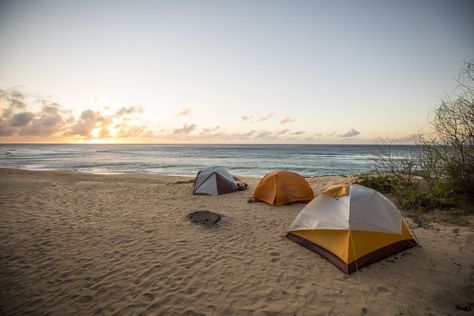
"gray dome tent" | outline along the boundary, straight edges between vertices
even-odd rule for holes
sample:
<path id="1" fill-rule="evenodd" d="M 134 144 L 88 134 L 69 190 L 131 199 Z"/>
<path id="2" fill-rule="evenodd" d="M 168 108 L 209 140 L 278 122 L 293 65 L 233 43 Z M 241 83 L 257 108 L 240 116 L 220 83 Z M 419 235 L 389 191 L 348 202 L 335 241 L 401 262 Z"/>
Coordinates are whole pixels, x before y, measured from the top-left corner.
<path id="1" fill-rule="evenodd" d="M 238 187 L 233 176 L 226 170 L 222 167 L 209 167 L 198 172 L 194 183 L 193 194 L 216 195 L 224 194 L 233 192 L 238 190 Z"/>

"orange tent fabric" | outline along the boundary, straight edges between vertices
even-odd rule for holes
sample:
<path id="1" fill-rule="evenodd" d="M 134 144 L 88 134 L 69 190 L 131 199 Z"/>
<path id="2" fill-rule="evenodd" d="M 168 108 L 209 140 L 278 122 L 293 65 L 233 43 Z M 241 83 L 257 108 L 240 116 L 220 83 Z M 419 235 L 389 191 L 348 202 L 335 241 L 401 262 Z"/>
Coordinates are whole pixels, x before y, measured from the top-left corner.
<path id="1" fill-rule="evenodd" d="M 336 198 L 344 196 L 349 195 L 350 191 L 350 185 L 348 184 L 344 184 L 346 185 L 336 185 L 328 187 L 327 189 L 322 192 L 323 194 L 331 196 Z"/>
<path id="2" fill-rule="evenodd" d="M 288 171 L 275 171 L 266 175 L 261 179 L 256 188 L 253 195 L 255 200 L 265 202 L 271 205 L 275 205 L 279 206 L 295 202 L 302 202 L 306 203 L 310 201 L 314 198 L 314 193 L 308 182 L 300 175 L 296 173 Z"/>

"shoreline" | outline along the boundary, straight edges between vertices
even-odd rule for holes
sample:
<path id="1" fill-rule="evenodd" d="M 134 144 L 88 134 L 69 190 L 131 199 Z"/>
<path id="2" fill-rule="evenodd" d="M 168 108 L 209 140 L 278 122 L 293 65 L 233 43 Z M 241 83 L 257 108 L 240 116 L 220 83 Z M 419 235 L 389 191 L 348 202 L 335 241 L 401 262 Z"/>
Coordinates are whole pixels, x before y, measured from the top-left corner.
<path id="1" fill-rule="evenodd" d="M 173 177 L 194 178 L 199 170 L 196 171 L 196 174 L 192 175 L 170 174 L 161 173 L 157 173 L 142 171 L 134 171 L 112 172 L 93 172 L 73 170 L 63 169 L 40 169 L 20 168 L 16 167 L 0 166 L 0 170 L 17 170 L 21 171 L 44 172 L 75 173 L 83 174 L 102 175 L 108 176 L 111 175 L 115 176 L 118 175 L 147 175 L 154 176 Z M 302 176 L 306 179 L 312 179 L 324 177 L 333 177 L 356 178 L 363 174 L 350 175 L 324 174 L 326 175 L 318 175 Z M 235 174 L 236 177 L 241 178 L 252 178 L 259 179 L 264 176 L 251 176 Z M 276 171 L 274 170 L 269 170 L 268 172 Z"/>

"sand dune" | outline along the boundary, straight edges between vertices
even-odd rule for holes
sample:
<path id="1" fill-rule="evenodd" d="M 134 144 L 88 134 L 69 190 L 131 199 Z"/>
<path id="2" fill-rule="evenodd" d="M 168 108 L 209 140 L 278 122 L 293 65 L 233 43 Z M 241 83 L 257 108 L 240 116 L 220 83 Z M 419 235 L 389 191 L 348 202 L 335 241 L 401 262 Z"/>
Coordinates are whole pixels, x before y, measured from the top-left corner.
<path id="1" fill-rule="evenodd" d="M 187 178 L 136 174 L 124 175 L 96 175 L 60 172 L 38 172 L 0 169 L 0 314 L 13 315 L 25 314 L 80 315 L 103 314 L 135 315 L 139 314 L 194 315 L 360 315 L 363 306 L 369 315 L 466 315 L 471 314 L 458 308 L 468 308 L 474 301 L 474 227 L 436 226 L 430 229 L 416 228 L 415 232 L 423 247 L 415 248 L 362 269 L 359 283 L 357 274 L 346 277 L 328 261 L 284 238 L 288 226 L 301 208 L 302 204 L 274 207 L 261 203 L 247 204 L 246 200 L 252 193 L 258 179 L 248 178 L 249 190 L 216 197 L 191 195 L 192 184 L 175 184 Z M 184 218 L 188 211 L 207 208 L 225 215 L 218 227 L 209 229 L 191 224 Z M 344 177 L 309 178 L 312 187 L 317 191 L 328 185 L 352 180 Z"/>

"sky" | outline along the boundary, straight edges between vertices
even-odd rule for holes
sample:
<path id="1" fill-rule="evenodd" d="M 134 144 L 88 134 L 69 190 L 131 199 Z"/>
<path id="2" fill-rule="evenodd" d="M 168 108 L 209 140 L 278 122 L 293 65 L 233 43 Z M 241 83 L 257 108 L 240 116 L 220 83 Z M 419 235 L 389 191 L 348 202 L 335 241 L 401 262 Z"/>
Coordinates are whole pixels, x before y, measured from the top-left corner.
<path id="1" fill-rule="evenodd" d="M 455 78 L 464 61 L 474 58 L 474 1 L 299 1 L 87 1 L 10 1 L 0 0 L 0 142 L 46 142 L 249 143 L 374 143 L 387 137 L 397 142 L 410 142 L 415 134 L 429 133 L 429 117 L 442 98 L 455 92 Z"/>

